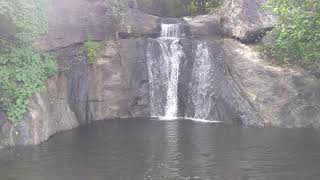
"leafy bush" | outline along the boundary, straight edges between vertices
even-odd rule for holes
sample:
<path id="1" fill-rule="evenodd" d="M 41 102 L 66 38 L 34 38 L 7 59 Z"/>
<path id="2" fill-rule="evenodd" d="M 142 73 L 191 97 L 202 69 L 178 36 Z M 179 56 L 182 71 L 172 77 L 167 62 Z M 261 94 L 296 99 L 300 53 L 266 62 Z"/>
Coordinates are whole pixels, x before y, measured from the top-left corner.
<path id="1" fill-rule="evenodd" d="M 204 14 L 208 13 L 212 10 L 214 9 L 220 4 L 221 0 L 190 0 L 190 1 L 188 5 L 188 9 L 190 13 L 194 15 L 199 14 Z"/>
<path id="2" fill-rule="evenodd" d="M 264 50 L 273 55 L 279 62 L 283 62 L 289 59 L 293 60 L 299 63 L 306 64 L 311 64 L 316 61 L 319 61 L 320 57 L 320 0 L 268 0 L 265 7 L 277 16 L 278 20 L 277 24 L 272 31 L 267 36 L 268 41 L 263 44 Z"/>
<path id="3" fill-rule="evenodd" d="M 129 0 L 105 0 L 105 6 L 107 9 L 107 13 L 113 17 L 115 21 L 119 24 L 123 23 L 124 16 L 126 16 L 129 8 L 128 1 Z"/>
<path id="4" fill-rule="evenodd" d="M 222 0 L 138 0 L 138 5 L 139 3 L 140 8 L 144 9 L 154 14 L 161 15 L 167 17 L 179 17 L 184 16 L 201 14 L 205 14 L 214 9 L 219 5 Z"/>
<path id="5" fill-rule="evenodd" d="M 47 32 L 47 24 L 46 19 L 42 10 L 43 0 L 2 0 L 0 3 L 0 16 L 3 21 L 2 27 L 0 27 L 0 104 L 0 108 L 5 111 L 12 124 L 17 125 L 26 111 L 28 101 L 33 94 L 40 91 L 47 79 L 55 73 L 56 69 L 56 65 L 49 54 L 37 52 L 34 48 L 32 43 L 37 37 Z M 13 32 L 7 31 L 6 26 L 13 30 Z"/>
<path id="6" fill-rule="evenodd" d="M 91 37 L 87 37 L 87 39 L 84 44 L 86 56 L 87 56 L 87 60 L 88 64 L 94 64 L 94 63 L 98 57 L 105 46 L 105 42 L 96 42 L 92 41 Z"/>

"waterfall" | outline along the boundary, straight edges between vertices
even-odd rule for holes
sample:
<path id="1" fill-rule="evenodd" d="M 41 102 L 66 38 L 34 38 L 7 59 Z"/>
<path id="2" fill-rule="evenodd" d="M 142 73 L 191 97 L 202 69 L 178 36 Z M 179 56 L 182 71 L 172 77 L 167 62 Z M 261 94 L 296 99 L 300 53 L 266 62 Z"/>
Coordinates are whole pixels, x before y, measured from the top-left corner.
<path id="1" fill-rule="evenodd" d="M 182 47 L 179 43 L 181 32 L 179 24 L 161 24 L 161 36 L 153 42 L 149 43 L 147 49 L 147 59 L 149 79 L 150 105 L 151 103 L 151 116 L 158 116 L 170 119 L 171 118 L 176 118 L 178 109 L 178 99 L 177 95 L 178 87 L 179 70 L 180 60 L 184 53 L 183 52 Z"/>
<path id="2" fill-rule="evenodd" d="M 213 76 L 210 75 L 210 70 L 212 69 L 210 61 L 210 56 L 209 49 L 207 43 L 199 43 L 197 46 L 196 50 L 196 54 L 193 71 L 192 72 L 192 82 L 194 82 L 196 86 L 192 88 L 191 95 L 190 99 L 191 98 L 194 105 L 194 118 L 199 119 L 207 119 L 210 113 L 211 105 L 210 96 L 210 89 L 211 83 L 210 85 L 211 79 L 209 78 Z"/>
<path id="3" fill-rule="evenodd" d="M 210 45 L 205 41 L 201 41 L 197 43 L 196 47 L 192 46 L 181 47 L 180 41 L 185 35 L 185 30 L 181 24 L 161 24 L 161 36 L 156 39 L 149 39 L 147 45 L 147 62 L 149 81 L 149 86 L 150 108 L 151 116 L 163 119 L 176 119 L 181 118 L 204 122 L 219 122 L 220 114 L 224 112 L 226 106 L 223 99 L 219 99 L 215 94 L 221 85 L 219 80 L 222 76 L 218 76 L 220 67 L 219 62 L 215 60 L 220 56 L 219 52 L 213 53 Z M 178 85 L 180 85 L 179 90 L 179 97 L 178 94 Z M 185 52 L 188 57 L 185 57 Z"/>

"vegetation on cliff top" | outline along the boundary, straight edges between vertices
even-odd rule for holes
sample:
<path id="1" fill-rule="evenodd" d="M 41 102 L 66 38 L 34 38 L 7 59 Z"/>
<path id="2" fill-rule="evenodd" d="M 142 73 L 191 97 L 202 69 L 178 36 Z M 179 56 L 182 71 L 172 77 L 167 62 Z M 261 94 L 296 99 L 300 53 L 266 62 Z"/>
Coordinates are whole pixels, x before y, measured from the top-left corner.
<path id="1" fill-rule="evenodd" d="M 47 32 L 47 22 L 44 13 L 42 9 L 44 0 L 4 0 L 0 2 L 0 17 L 1 21 L 0 32 L 0 109 L 4 110 L 12 124 L 17 125 L 26 111 L 28 103 L 28 101 L 33 94 L 40 91 L 47 79 L 54 74 L 56 70 L 56 66 L 50 55 L 46 53 L 37 52 L 33 46 L 34 39 Z"/>
<path id="2" fill-rule="evenodd" d="M 126 16 L 129 9 L 128 0 L 105 0 L 105 6 L 107 9 L 107 14 L 111 15 L 118 24 L 124 23 L 123 22 L 123 20 L 125 16 Z"/>
<path id="3" fill-rule="evenodd" d="M 150 0 L 138 0 L 138 5 L 139 3 L 140 8 L 148 10 L 152 13 L 157 14 L 164 15 L 168 17 L 177 17 L 184 16 L 201 14 L 205 14 L 214 9 L 219 5 L 222 0 L 158 0 L 154 1 Z"/>
<path id="4" fill-rule="evenodd" d="M 268 0 L 265 7 L 277 16 L 278 22 L 274 29 L 265 37 L 266 41 L 263 42 L 263 50 L 270 55 L 272 55 L 281 63 L 291 60 L 300 64 L 307 65 L 311 65 L 320 60 L 320 0 Z"/>

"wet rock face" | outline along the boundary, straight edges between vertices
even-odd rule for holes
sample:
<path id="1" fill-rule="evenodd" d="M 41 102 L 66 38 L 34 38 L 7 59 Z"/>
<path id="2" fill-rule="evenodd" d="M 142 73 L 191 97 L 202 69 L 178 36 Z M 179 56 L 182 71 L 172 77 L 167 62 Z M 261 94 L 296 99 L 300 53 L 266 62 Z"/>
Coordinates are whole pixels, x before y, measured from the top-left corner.
<path id="1" fill-rule="evenodd" d="M 44 50 L 49 50 L 55 58 L 58 65 L 58 74 L 53 78 L 48 81 L 42 92 L 33 96 L 30 100 L 27 113 L 24 116 L 21 123 L 18 127 L 13 128 L 11 124 L 1 115 L 1 122 L 0 145 L 27 145 L 38 144 L 46 140 L 52 135 L 61 131 L 71 129 L 81 125 L 89 123 L 94 120 L 98 120 L 107 118 L 141 116 L 148 116 L 148 89 L 144 67 L 142 63 L 145 53 L 140 50 L 143 45 L 143 41 L 137 40 L 121 40 L 117 46 L 112 43 L 108 44 L 102 58 L 98 60 L 95 65 L 88 65 L 84 50 L 83 43 L 89 35 L 94 41 L 102 41 L 115 34 L 115 30 L 116 26 L 110 17 L 106 16 L 105 9 L 100 5 L 103 0 L 86 1 L 88 0 L 72 0 L 67 2 L 58 0 L 47 5 L 47 13 L 49 16 L 49 31 L 47 35 L 35 42 L 39 49 Z M 130 33 L 143 37 L 153 36 L 161 31 L 156 27 L 160 18 L 133 10 L 132 16 L 128 16 L 127 22 L 133 29 Z"/>
<path id="2" fill-rule="evenodd" d="M 119 44 L 109 41 L 103 54 L 93 65 L 88 65 L 85 56 L 83 47 L 81 44 L 63 48 L 53 52 L 57 60 L 59 68 L 59 72 L 57 76 L 49 80 L 42 92 L 33 96 L 30 101 L 28 106 L 28 110 L 18 127 L 13 127 L 5 118 L 3 113 L 0 114 L 0 145 L 36 145 L 46 140 L 51 136 L 59 132 L 74 128 L 80 125 L 84 125 L 96 120 L 116 118 L 149 116 L 148 81 L 145 59 L 144 45 L 145 41 L 142 39 L 119 40 Z"/>
<path id="3" fill-rule="evenodd" d="M 89 101 L 88 114 L 93 120 L 100 120 L 104 119 L 117 118 L 149 116 L 148 82 L 147 69 L 145 62 L 145 57 L 144 40 L 140 39 L 123 39 L 118 42 L 118 44 L 112 41 L 109 42 L 103 54 L 91 68 L 89 72 L 88 82 L 89 92 L 88 103 Z"/>
<path id="4" fill-rule="evenodd" d="M 200 119 L 204 119 L 216 121 L 221 121 L 232 124 L 237 123 L 249 125 L 263 125 L 263 120 L 251 105 L 249 101 L 243 96 L 242 92 L 237 83 L 230 74 L 228 67 L 225 61 L 226 55 L 220 44 L 221 44 L 220 40 L 210 40 L 192 39 L 188 40 L 182 39 L 181 43 L 184 48 L 185 55 L 181 60 L 178 90 L 179 108 L 179 116 Z"/>
<path id="5" fill-rule="evenodd" d="M 6 138 L 0 140 L 2 144 L 11 145 L 23 145 L 38 144 L 46 140 L 52 135 L 61 131 L 74 128 L 82 124 L 86 124 L 90 119 L 86 118 L 87 94 L 87 84 L 86 71 L 87 64 L 83 49 L 80 45 L 77 45 L 57 50 L 52 53 L 56 59 L 59 69 L 59 73 L 48 81 L 41 93 L 35 95 L 30 99 L 27 111 L 24 116 L 19 126 L 13 128 L 11 124 L 7 121 L 2 132 Z"/>
<path id="6" fill-rule="evenodd" d="M 179 113 L 181 117 L 190 117 L 198 119 L 204 119 L 218 121 L 223 121 L 227 123 L 232 123 L 238 116 L 235 107 L 233 107 L 232 89 L 227 86 L 228 81 L 226 78 L 226 67 L 223 61 L 223 51 L 216 41 L 190 40 L 189 44 L 183 42 L 184 47 L 186 54 L 182 61 L 181 73 L 179 77 L 178 97 L 179 101 Z"/>

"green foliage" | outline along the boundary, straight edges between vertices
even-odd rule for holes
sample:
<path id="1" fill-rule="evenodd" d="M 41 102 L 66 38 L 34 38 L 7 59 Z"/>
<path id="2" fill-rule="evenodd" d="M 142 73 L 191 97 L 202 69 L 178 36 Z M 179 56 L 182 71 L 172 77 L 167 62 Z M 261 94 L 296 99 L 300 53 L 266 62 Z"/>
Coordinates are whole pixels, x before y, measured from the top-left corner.
<path id="1" fill-rule="evenodd" d="M 17 30 L 16 36 L 20 41 L 29 42 L 33 40 L 38 37 L 38 36 L 47 32 L 47 22 L 43 11 L 42 10 L 44 0 L 1 0 L 0 5 L 0 15 L 4 16 L 7 19 L 16 26 Z"/>
<path id="2" fill-rule="evenodd" d="M 320 0 L 268 0 L 265 7 L 277 16 L 278 22 L 274 29 L 267 36 L 267 41 L 263 43 L 264 50 L 271 54 L 280 62 L 284 62 L 288 59 L 293 60 L 301 64 L 311 64 L 316 61 L 320 59 Z"/>
<path id="3" fill-rule="evenodd" d="M 88 64 L 94 64 L 94 63 L 98 57 L 105 46 L 105 42 L 96 42 L 92 41 L 91 37 L 89 36 L 88 35 L 87 39 L 84 44 L 86 56 L 87 56 L 87 60 Z"/>
<path id="4" fill-rule="evenodd" d="M 169 17 L 177 17 L 190 15 L 188 8 L 189 2 L 189 0 L 186 1 L 182 0 L 166 0 L 162 5 L 167 12 L 161 12 Z"/>
<path id="5" fill-rule="evenodd" d="M 7 22 L 1 27 L 12 27 L 13 32 L 9 32 L 4 28 L 0 28 L 0 94 L 0 108 L 5 111 L 12 124 L 17 125 L 26 111 L 28 101 L 33 94 L 40 91 L 47 79 L 54 74 L 56 70 L 56 66 L 49 54 L 37 52 L 34 48 L 32 42 L 39 36 L 47 32 L 47 24 L 46 19 L 42 10 L 42 0 L 2 0 L 0 3 L 0 16 L 3 21 L 1 22 Z"/>
<path id="6" fill-rule="evenodd" d="M 221 0 L 191 0 L 189 4 L 188 5 L 188 9 L 190 12 L 190 13 L 194 15 L 199 14 L 204 14 L 208 13 L 212 10 L 214 9 L 220 4 Z"/>
<path id="7" fill-rule="evenodd" d="M 151 14 L 152 13 L 162 15 L 168 17 L 179 17 L 184 16 L 201 14 L 205 14 L 214 9 L 220 4 L 221 0 L 139 0 L 137 1 L 141 9 L 149 10 Z"/>
<path id="8" fill-rule="evenodd" d="M 129 10 L 128 0 L 105 0 L 105 6 L 107 9 L 107 13 L 113 17 L 115 21 L 119 24 L 122 24 L 125 16 L 128 15 L 128 8 Z"/>

